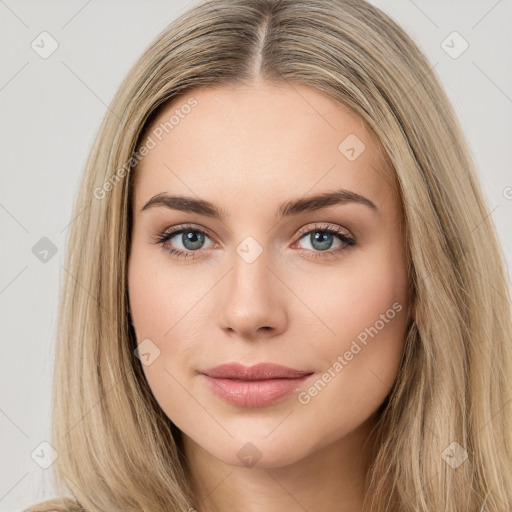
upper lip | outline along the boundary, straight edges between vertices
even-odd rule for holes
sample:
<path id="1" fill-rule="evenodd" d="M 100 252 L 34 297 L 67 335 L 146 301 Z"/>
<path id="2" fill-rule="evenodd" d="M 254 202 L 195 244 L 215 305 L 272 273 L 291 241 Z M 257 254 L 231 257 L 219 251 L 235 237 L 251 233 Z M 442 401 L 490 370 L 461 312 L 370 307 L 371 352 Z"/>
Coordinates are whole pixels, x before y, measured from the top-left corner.
<path id="1" fill-rule="evenodd" d="M 245 380 L 251 381 L 254 380 L 263 380 L 283 378 L 289 379 L 302 377 L 314 373 L 310 371 L 303 371 L 271 363 L 261 363 L 250 366 L 246 366 L 238 363 L 227 363 L 204 370 L 200 372 L 211 377 L 218 378 Z"/>

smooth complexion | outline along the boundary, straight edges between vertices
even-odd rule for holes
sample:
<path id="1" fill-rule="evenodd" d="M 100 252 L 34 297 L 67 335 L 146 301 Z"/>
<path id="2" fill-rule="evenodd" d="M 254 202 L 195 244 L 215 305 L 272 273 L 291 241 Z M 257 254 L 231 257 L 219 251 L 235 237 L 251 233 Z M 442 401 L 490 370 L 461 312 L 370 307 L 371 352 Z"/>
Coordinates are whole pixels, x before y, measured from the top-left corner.
<path id="1" fill-rule="evenodd" d="M 196 506 L 199 512 L 356 511 L 362 510 L 364 491 L 363 481 L 369 458 L 363 448 L 376 419 L 376 412 L 390 390 L 397 374 L 406 337 L 408 285 L 401 202 L 376 138 L 358 116 L 320 92 L 306 86 L 257 82 L 245 85 L 195 89 L 167 104 L 145 132 L 145 138 L 193 95 L 198 104 L 143 159 L 136 170 L 133 201 L 133 224 L 128 277 L 130 308 L 138 344 L 149 338 L 161 353 L 144 371 L 151 388 L 162 409 L 181 431 L 199 500 Z M 295 392 L 267 407 L 247 408 L 230 404 L 212 392 L 197 372 L 223 363 L 236 362 L 249 365 L 265 361 L 314 372 L 317 379 L 345 352 L 360 333 L 371 326 L 397 301 L 403 307 L 343 368 L 314 398 L 301 405 Z M 361 195 L 376 206 L 350 201 L 279 217 L 287 203 L 342 189 Z M 153 197 L 162 194 L 205 200 L 225 215 L 222 219 L 207 214 L 208 209 L 194 212 L 171 208 L 155 200 L 144 208 Z M 365 150 L 352 162 L 337 147 L 352 133 L 365 144 Z M 236 250 L 250 236 L 263 252 L 250 264 Z M 238 453 L 244 446 L 260 459 L 253 467 L 245 466 Z M 183 232 L 158 243 L 166 232 L 186 224 L 189 238 Z M 352 245 L 325 230 L 335 230 L 356 242 Z M 177 257 L 170 249 L 187 252 Z"/>

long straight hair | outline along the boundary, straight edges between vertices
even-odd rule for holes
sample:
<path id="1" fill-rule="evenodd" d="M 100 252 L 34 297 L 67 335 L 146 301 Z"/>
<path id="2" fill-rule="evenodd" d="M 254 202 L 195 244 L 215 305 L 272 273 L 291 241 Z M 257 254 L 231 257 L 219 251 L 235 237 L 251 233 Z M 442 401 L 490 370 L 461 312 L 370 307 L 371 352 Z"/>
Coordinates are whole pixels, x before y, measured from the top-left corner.
<path id="1" fill-rule="evenodd" d="M 130 249 L 132 192 L 137 160 L 136 151 L 144 129 L 169 99 L 189 95 L 194 88 L 225 84 L 235 86 L 262 79 L 268 82 L 308 85 L 349 107 L 373 130 L 393 167 L 405 220 L 405 239 L 414 315 L 408 327 L 404 354 L 396 381 L 382 407 L 375 432 L 378 447 L 367 476 L 368 498 L 376 511 L 452 512 L 473 511 L 502 512 L 512 510 L 512 417 L 511 413 L 512 335 L 510 300 L 502 253 L 461 127 L 430 63 L 403 29 L 379 9 L 362 0 L 211 0 L 194 6 L 168 26 L 152 43 L 126 76 L 106 113 L 86 165 L 70 229 L 60 307 L 54 384 L 52 444 L 59 456 L 54 465 L 60 498 L 30 508 L 35 511 L 82 509 L 93 512 L 177 512 L 201 507 L 192 489 L 189 469 L 181 447 L 180 433 L 155 401 L 134 351 L 137 345 L 130 323 L 127 295 L 127 261 Z"/>

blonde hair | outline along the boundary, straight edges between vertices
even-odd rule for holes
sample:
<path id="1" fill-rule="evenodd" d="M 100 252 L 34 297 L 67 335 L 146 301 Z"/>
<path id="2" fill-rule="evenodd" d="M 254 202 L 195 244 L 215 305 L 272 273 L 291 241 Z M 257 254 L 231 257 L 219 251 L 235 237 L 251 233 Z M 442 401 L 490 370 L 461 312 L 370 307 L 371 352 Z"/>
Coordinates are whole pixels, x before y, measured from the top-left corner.
<path id="1" fill-rule="evenodd" d="M 396 174 L 405 220 L 405 237 L 413 307 L 402 363 L 394 386 L 381 409 L 376 431 L 377 451 L 367 476 L 368 498 L 377 511 L 508 511 L 512 509 L 511 407 L 508 403 L 512 371 L 510 298 L 504 268 L 504 261 L 462 131 L 432 66 L 404 30 L 379 9 L 361 0 L 213 0 L 197 5 L 174 21 L 148 48 L 124 79 L 103 121 L 87 162 L 71 224 L 61 298 L 54 385 L 52 445 L 60 455 L 54 464 L 60 494 L 72 496 L 44 502 L 29 509 L 39 511 L 82 509 L 93 512 L 185 511 L 198 506 L 177 429 L 159 407 L 145 379 L 139 359 L 134 356 L 136 341 L 130 324 L 127 295 L 127 260 L 130 248 L 131 206 L 136 150 L 145 128 L 167 101 L 198 87 L 223 84 L 240 85 L 259 78 L 271 83 L 307 84 L 354 110 L 376 134 Z M 468 458 L 456 467 L 449 460 Z"/>

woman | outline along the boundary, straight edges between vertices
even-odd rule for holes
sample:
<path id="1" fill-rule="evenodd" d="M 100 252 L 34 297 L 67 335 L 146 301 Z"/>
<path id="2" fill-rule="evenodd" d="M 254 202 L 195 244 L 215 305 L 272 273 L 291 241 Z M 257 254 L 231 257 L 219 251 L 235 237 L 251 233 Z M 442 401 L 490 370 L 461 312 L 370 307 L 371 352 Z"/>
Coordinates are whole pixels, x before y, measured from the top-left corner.
<path id="1" fill-rule="evenodd" d="M 59 456 L 54 465 L 63 498 L 34 506 L 29 510 L 143 511 L 315 511 L 506 511 L 512 508 L 510 387 L 512 366 L 510 302 L 502 254 L 459 123 L 428 61 L 401 28 L 378 9 L 361 0 L 212 0 L 191 8 L 158 37 L 129 72 L 104 119 L 86 167 L 72 225 L 61 308 L 55 382 L 53 447 Z"/>

